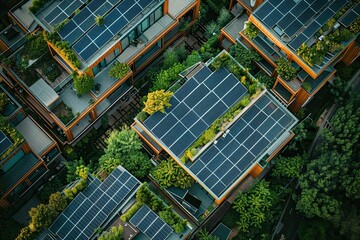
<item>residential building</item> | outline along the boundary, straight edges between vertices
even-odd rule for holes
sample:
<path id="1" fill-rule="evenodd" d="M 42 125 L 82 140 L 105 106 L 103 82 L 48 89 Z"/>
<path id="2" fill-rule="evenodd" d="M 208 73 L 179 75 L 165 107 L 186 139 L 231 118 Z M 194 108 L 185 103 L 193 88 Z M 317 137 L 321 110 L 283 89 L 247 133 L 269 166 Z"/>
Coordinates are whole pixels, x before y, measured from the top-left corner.
<path id="1" fill-rule="evenodd" d="M 308 103 L 313 97 L 332 77 L 336 71 L 334 65 L 340 61 L 350 65 L 360 54 L 360 48 L 358 39 L 359 33 L 352 26 L 359 20 L 360 6 L 356 1 L 340 0 L 316 0 L 312 1 L 304 0 L 295 1 L 291 0 L 231 0 L 230 9 L 243 9 L 248 15 L 238 16 L 221 31 L 220 37 L 223 47 L 228 48 L 233 44 L 238 43 L 250 49 L 255 49 L 264 60 L 257 62 L 258 67 L 264 70 L 267 74 L 277 78 L 271 90 L 291 111 L 295 112 Z M 277 74 L 278 58 L 284 58 L 291 62 L 292 66 L 298 69 L 296 77 L 290 79 L 285 79 Z M 244 21 L 250 21 L 260 32 L 253 39 L 244 33 Z"/>
<path id="2" fill-rule="evenodd" d="M 0 85 L 0 93 L 6 93 L 7 99 L 7 103 L 2 111 L 0 116 L 1 120 L 0 129 L 0 150 L 1 154 L 0 167 L 0 208 L 13 211 L 18 208 L 32 196 L 36 193 L 40 186 L 48 180 L 51 176 L 50 170 L 58 170 L 59 166 L 60 151 L 58 145 L 55 140 L 40 127 L 30 116 L 26 116 L 25 112 L 13 96 Z"/>
<path id="3" fill-rule="evenodd" d="M 200 63 L 189 69 L 184 78 L 186 82 L 175 92 L 170 101 L 171 107 L 166 109 L 165 113 L 157 112 L 142 121 L 136 118 L 133 127 L 144 141 L 156 154 L 164 151 L 186 171 L 198 183 L 214 198 L 217 204 L 223 202 L 231 192 L 244 180 L 249 176 L 256 178 L 267 164 L 286 144 L 295 135 L 290 131 L 298 121 L 269 91 L 259 85 L 253 77 L 224 50 L 213 60 L 205 64 Z M 219 61 L 230 65 L 219 65 Z"/>
<path id="4" fill-rule="evenodd" d="M 106 114 L 118 104 L 130 98 L 137 90 L 133 88 L 134 76 L 147 66 L 165 49 L 183 34 L 185 29 L 195 23 L 199 12 L 200 0 L 186 0 L 182 1 L 172 0 L 78 0 L 74 1 L 66 0 L 61 1 L 57 0 L 49 1 L 39 9 L 34 9 L 31 0 L 18 5 L 9 12 L 9 17 L 12 23 L 22 29 L 25 34 L 41 34 L 41 30 L 47 32 L 47 41 L 49 52 L 38 58 L 28 60 L 26 45 L 16 50 L 11 48 L 5 54 L 8 61 L 3 66 L 3 80 L 20 94 L 33 110 L 41 116 L 47 125 L 51 127 L 58 140 L 64 143 L 74 143 Z M 74 77 L 71 72 L 75 72 L 80 76 L 87 76 L 94 81 L 94 87 L 90 93 L 79 94 L 74 86 Z M 119 78 L 109 76 L 109 72 L 115 63 L 125 63 L 131 68 Z M 58 72 L 54 78 L 52 71 Z"/>

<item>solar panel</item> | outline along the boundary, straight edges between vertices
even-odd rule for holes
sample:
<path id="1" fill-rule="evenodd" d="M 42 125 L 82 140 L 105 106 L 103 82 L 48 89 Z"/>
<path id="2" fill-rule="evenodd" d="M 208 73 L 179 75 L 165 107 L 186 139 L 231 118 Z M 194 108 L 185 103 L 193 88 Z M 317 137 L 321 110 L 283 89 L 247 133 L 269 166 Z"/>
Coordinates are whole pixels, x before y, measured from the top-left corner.
<path id="1" fill-rule="evenodd" d="M 173 231 L 171 227 L 166 223 L 154 212 L 146 205 L 143 205 L 133 216 L 130 220 L 129 222 L 139 229 L 142 232 L 150 239 L 153 240 L 164 240 L 168 238 L 172 233 Z"/>
<path id="2" fill-rule="evenodd" d="M 88 60 L 102 47 L 111 39 L 116 35 L 130 22 L 145 8 L 151 3 L 156 0 L 147 0 L 136 2 L 133 0 L 123 0 L 113 9 L 105 16 L 104 20 L 104 24 L 100 26 L 94 24 L 93 28 L 84 35 L 73 47 L 74 49 L 84 61 Z"/>
<path id="3" fill-rule="evenodd" d="M 266 25 L 270 28 L 274 27 L 276 23 L 280 20 L 283 15 L 276 9 L 270 13 L 265 19 L 264 21 Z"/>
<path id="4" fill-rule="evenodd" d="M 44 17 L 44 20 L 50 25 L 54 27 L 58 24 L 60 23 L 70 16 L 87 1 L 83 0 L 64 0 L 59 4 L 49 13 Z"/>
<path id="5" fill-rule="evenodd" d="M 292 37 L 295 33 L 299 31 L 299 30 L 303 25 L 299 20 L 295 20 L 294 22 L 287 27 L 284 31 L 288 37 Z"/>
<path id="6" fill-rule="evenodd" d="M 360 15 L 355 12 L 355 11 L 352 10 L 350 11 L 339 21 L 344 27 L 348 28 L 359 16 Z"/>
<path id="7" fill-rule="evenodd" d="M 128 197 L 130 192 L 134 192 L 140 185 L 139 181 L 125 170 L 119 167 L 112 172 L 104 182 L 101 182 L 96 178 L 84 191 L 79 193 L 76 197 L 60 215 L 48 229 L 62 239 L 72 239 L 70 240 L 81 239 L 90 239 L 94 233 L 94 230 L 102 225 L 107 218 L 112 214 L 115 208 L 121 206 Z"/>
<path id="8" fill-rule="evenodd" d="M 290 42 L 289 46 L 295 51 L 302 45 L 302 43 L 306 42 L 308 39 L 309 38 L 304 35 L 305 34 L 301 34 L 295 38 Z"/>
<path id="9" fill-rule="evenodd" d="M 299 16 L 298 20 L 303 24 L 307 23 L 315 14 L 315 11 L 310 8 L 307 9 Z"/>
<path id="10" fill-rule="evenodd" d="M 289 13 L 285 15 L 277 24 L 280 28 L 284 30 L 284 29 L 292 23 L 295 19 L 294 15 L 293 15 L 290 13 Z"/>
<path id="11" fill-rule="evenodd" d="M 330 4 L 329 8 L 334 12 L 336 13 L 337 12 L 347 3 L 347 0 L 336 0 L 331 4 Z"/>
<path id="12" fill-rule="evenodd" d="M 295 16 L 296 18 L 300 16 L 307 8 L 308 10 L 309 5 L 308 3 L 304 1 L 300 1 L 291 11 L 291 14 Z"/>
<path id="13" fill-rule="evenodd" d="M 208 67 L 203 67 L 199 74 L 197 74 L 186 82 L 173 96 L 179 103 L 167 110 L 167 115 L 159 112 L 152 115 L 145 120 L 144 125 L 158 137 L 175 155 L 180 157 L 184 152 L 212 123 L 229 109 L 247 93 L 247 90 L 234 75 L 229 73 L 224 67 L 213 73 Z"/>
<path id="14" fill-rule="evenodd" d="M 0 132 L 0 155 L 4 153 L 4 152 L 8 150 L 8 148 L 12 146 L 13 144 L 9 138 L 1 131 Z"/>
<path id="15" fill-rule="evenodd" d="M 230 127 L 228 135 L 224 138 L 219 138 L 217 143 L 211 146 L 190 166 L 190 170 L 215 194 L 219 196 L 232 184 L 239 179 L 240 175 L 256 162 L 263 153 L 276 141 L 277 137 L 285 132 L 296 120 L 277 106 L 268 92 L 244 113 L 241 118 Z"/>

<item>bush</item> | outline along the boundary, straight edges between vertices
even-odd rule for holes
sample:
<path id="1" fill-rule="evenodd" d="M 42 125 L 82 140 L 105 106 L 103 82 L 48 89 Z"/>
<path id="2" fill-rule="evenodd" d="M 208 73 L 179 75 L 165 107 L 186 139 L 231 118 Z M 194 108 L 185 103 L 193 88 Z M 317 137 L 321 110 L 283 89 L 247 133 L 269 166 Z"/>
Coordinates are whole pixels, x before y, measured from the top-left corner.
<path id="1" fill-rule="evenodd" d="M 244 33 L 251 39 L 255 38 L 258 34 L 259 33 L 259 29 L 251 22 L 247 22 L 246 24 L 246 28 L 244 29 Z"/>
<path id="2" fill-rule="evenodd" d="M 50 1 L 51 0 L 33 0 L 32 3 L 32 4 L 29 8 L 30 12 L 34 14 L 36 14 L 46 3 Z"/>
<path id="3" fill-rule="evenodd" d="M 148 116 L 148 114 L 146 113 L 147 112 L 141 111 L 137 114 L 136 118 L 141 122 L 144 122 Z"/>
<path id="4" fill-rule="evenodd" d="M 130 70 L 129 66 L 125 63 L 116 62 L 110 70 L 109 72 L 109 76 L 112 77 L 119 79 L 123 78 L 129 71 Z"/>
<path id="5" fill-rule="evenodd" d="M 98 239 L 99 240 L 114 240 L 123 239 L 122 236 L 123 232 L 123 228 L 120 224 L 118 227 L 113 226 L 109 231 L 103 233 Z"/>
<path id="6" fill-rule="evenodd" d="M 224 27 L 232 18 L 231 14 L 229 12 L 226 8 L 222 7 L 224 8 L 221 8 L 219 15 L 217 19 L 217 23 L 219 24 L 220 28 Z"/>
<path id="7" fill-rule="evenodd" d="M 133 205 L 132 205 L 130 209 L 129 209 L 120 217 L 121 221 L 125 222 L 129 221 L 134 214 L 143 206 L 143 203 L 137 202 Z"/>
<path id="8" fill-rule="evenodd" d="M 173 93 L 171 92 L 166 92 L 163 90 L 157 90 L 159 91 L 152 92 L 148 94 L 146 103 L 145 104 L 145 108 L 142 110 L 150 115 L 151 115 L 158 111 L 162 112 L 163 114 L 165 111 L 166 106 L 167 108 L 171 106 L 170 101 L 171 96 L 172 98 Z"/>
<path id="9" fill-rule="evenodd" d="M 48 51 L 48 48 L 46 43 L 44 39 L 42 34 L 39 34 L 35 35 L 29 34 L 26 38 L 26 42 L 24 46 L 24 50 L 27 55 L 28 55 L 29 59 L 34 59 L 38 58 Z"/>
<path id="10" fill-rule="evenodd" d="M 163 67 L 165 69 L 169 68 L 174 65 L 174 64 L 179 63 L 179 57 L 174 49 L 175 48 L 168 48 L 165 52 L 164 54 Z"/>
<path id="11" fill-rule="evenodd" d="M 7 103 L 7 95 L 4 93 L 0 93 L 0 112 L 3 111 L 3 110 Z"/>
<path id="12" fill-rule="evenodd" d="M 209 38 L 213 36 L 217 36 L 220 30 L 220 26 L 215 22 L 213 21 L 211 22 L 205 26 L 206 30 L 204 34 L 207 38 Z"/>
<path id="13" fill-rule="evenodd" d="M 74 80 L 74 87 L 76 90 L 78 94 L 84 94 L 88 93 L 93 89 L 94 85 L 94 79 L 92 76 L 84 75 L 86 74 L 80 75 L 78 75 L 77 72 L 74 71 L 72 75 L 72 76 Z"/>
<path id="14" fill-rule="evenodd" d="M 277 69 L 276 69 L 278 73 L 283 79 L 287 81 L 291 81 L 297 74 L 297 69 L 293 67 L 289 61 L 283 58 L 279 58 L 277 61 Z"/>

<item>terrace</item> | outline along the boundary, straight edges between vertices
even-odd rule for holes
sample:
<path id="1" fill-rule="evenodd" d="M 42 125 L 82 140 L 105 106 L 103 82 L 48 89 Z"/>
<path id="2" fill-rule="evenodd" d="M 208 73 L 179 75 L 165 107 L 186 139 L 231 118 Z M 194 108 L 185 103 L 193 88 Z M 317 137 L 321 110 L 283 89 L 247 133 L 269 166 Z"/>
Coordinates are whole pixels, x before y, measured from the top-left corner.
<path id="1" fill-rule="evenodd" d="M 176 18 L 177 17 L 187 8 L 192 4 L 196 2 L 193 0 L 185 0 L 181 1 L 175 0 L 169 0 L 169 14 L 174 17 Z"/>
<path id="2" fill-rule="evenodd" d="M 142 123 L 136 119 L 136 124 L 140 125 L 149 136 L 154 139 L 184 168 L 188 171 L 193 178 L 217 200 L 222 199 L 266 154 L 271 155 L 285 141 L 291 137 L 291 129 L 298 120 L 270 94 L 260 86 L 254 78 L 226 52 L 222 52 L 187 81 L 173 96 L 170 101 L 171 105 L 165 114 L 155 113 L 149 117 Z"/>
<path id="3" fill-rule="evenodd" d="M 25 35 L 21 29 L 16 25 L 9 25 L 9 26 L 4 29 L 4 30 L 0 32 L 0 40 L 8 47 L 8 51 L 9 50 L 14 51 L 24 44 L 25 40 L 24 37 Z M 7 50 L 4 50 L 4 52 L 7 51 Z"/>
<path id="4" fill-rule="evenodd" d="M 244 28 L 245 21 L 249 20 L 248 19 L 248 17 L 246 14 L 242 14 L 237 16 L 222 29 L 230 36 L 231 36 L 233 41 L 235 41 L 240 37 L 239 32 L 241 32 Z"/>

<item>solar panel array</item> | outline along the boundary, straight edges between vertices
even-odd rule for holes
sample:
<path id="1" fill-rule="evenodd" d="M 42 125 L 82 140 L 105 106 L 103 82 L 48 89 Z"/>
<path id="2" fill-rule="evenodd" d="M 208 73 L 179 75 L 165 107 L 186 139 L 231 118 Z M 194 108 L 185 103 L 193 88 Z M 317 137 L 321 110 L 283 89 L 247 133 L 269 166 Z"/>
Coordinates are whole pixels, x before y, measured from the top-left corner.
<path id="1" fill-rule="evenodd" d="M 116 35 L 130 22 L 141 12 L 157 0 L 93 0 L 87 5 L 65 25 L 60 29 L 59 34 L 62 38 L 64 40 L 68 42 L 84 61 L 86 61 L 90 58 L 111 39 Z M 95 18 L 98 16 L 104 16 L 104 24 L 99 26 L 95 24 Z"/>
<path id="2" fill-rule="evenodd" d="M 278 29 L 274 32 L 279 32 L 286 36 L 290 38 L 293 38 L 289 45 L 293 50 L 297 50 L 303 42 L 307 42 L 319 29 L 343 7 L 348 3 L 348 0 L 300 0 L 296 1 L 292 0 L 269 0 L 261 5 L 253 14 L 267 26 L 271 29 Z"/>
<path id="3" fill-rule="evenodd" d="M 0 155 L 4 153 L 10 146 L 12 146 L 13 143 L 11 141 L 1 130 L 0 132 Z"/>
<path id="4" fill-rule="evenodd" d="M 292 115 L 281 109 L 280 104 L 275 102 L 268 92 L 266 93 L 238 120 L 229 128 L 229 133 L 224 137 L 219 138 L 217 143 L 211 146 L 190 166 L 190 170 L 216 195 L 219 196 L 235 182 L 252 165 L 259 160 L 259 158 L 278 138 L 294 124 L 296 120 Z"/>
<path id="5" fill-rule="evenodd" d="M 83 191 L 79 193 L 76 197 L 60 215 L 51 226 L 49 230 L 55 234 L 61 239 L 67 239 L 71 240 L 80 239 L 90 239 L 94 232 L 94 230 L 101 226 L 108 217 L 112 214 L 114 210 L 126 201 L 131 193 L 135 191 L 140 186 L 140 182 L 132 175 L 122 168 L 117 167 L 103 183 L 96 179 Z"/>
<path id="6" fill-rule="evenodd" d="M 355 7 L 346 13 L 339 22 L 340 23 L 345 27 L 347 28 L 348 27 L 359 17 L 360 13 L 360 3 L 358 3 Z"/>
<path id="7" fill-rule="evenodd" d="M 144 233 L 150 240 L 164 240 L 168 238 L 171 234 L 173 231 L 171 227 L 166 223 L 154 212 L 146 205 L 143 205 L 134 215 L 130 220 L 130 223 L 137 227 L 140 231 Z"/>
<path id="8" fill-rule="evenodd" d="M 144 121 L 144 125 L 173 152 L 176 156 L 181 157 L 187 148 L 201 136 L 203 132 L 211 126 L 214 121 L 222 115 L 246 94 L 247 90 L 232 73 L 229 73 L 224 67 L 217 71 L 213 72 L 207 67 L 203 67 L 198 73 L 187 81 L 173 96 L 169 102 L 173 105 L 167 110 L 167 114 L 158 112 L 150 116 Z"/>
<path id="9" fill-rule="evenodd" d="M 86 0 L 64 0 L 59 4 L 49 13 L 44 17 L 44 20 L 50 25 L 54 27 L 55 26 L 71 16 L 72 14 L 86 2 Z"/>

